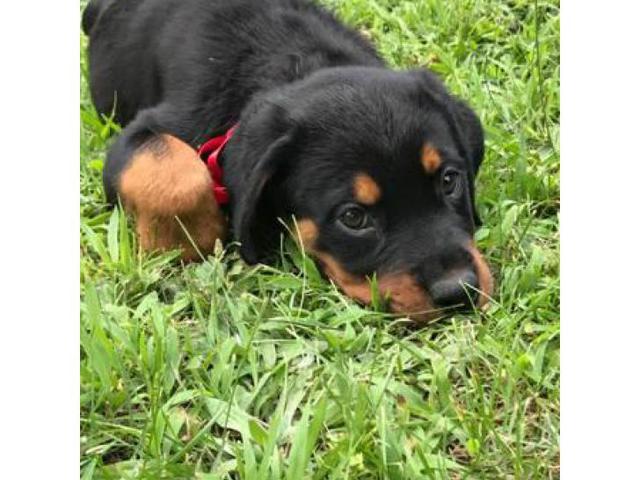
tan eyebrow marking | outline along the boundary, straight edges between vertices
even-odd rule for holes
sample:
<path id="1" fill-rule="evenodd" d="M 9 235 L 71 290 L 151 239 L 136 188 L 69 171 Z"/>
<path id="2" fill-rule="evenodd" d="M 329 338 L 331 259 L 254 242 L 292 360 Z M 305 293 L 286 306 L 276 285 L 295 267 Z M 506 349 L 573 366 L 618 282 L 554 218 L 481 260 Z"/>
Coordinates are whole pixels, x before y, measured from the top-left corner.
<path id="1" fill-rule="evenodd" d="M 421 158 L 421 162 L 425 170 L 429 174 L 435 173 L 441 164 L 441 158 L 439 153 L 433 146 L 427 143 L 422 147 Z"/>
<path id="2" fill-rule="evenodd" d="M 381 191 L 379 186 L 367 173 L 360 173 L 355 176 L 353 183 L 354 197 L 361 203 L 368 205 L 373 205 L 381 198 Z"/>

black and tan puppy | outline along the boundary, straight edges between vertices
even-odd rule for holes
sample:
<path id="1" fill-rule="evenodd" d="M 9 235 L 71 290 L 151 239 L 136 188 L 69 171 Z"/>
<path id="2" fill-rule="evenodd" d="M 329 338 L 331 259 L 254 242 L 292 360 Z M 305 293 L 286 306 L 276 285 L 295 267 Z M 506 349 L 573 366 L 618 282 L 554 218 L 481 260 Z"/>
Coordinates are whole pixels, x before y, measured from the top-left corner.
<path id="1" fill-rule="evenodd" d="M 247 263 L 263 261 L 279 242 L 279 219 L 296 218 L 302 242 L 324 271 L 346 294 L 364 303 L 372 301 L 369 280 L 375 273 L 381 294 L 388 297 L 393 310 L 420 319 L 432 318 L 436 308 L 485 303 L 493 284 L 488 268 L 472 241 L 477 218 L 474 206 L 474 179 L 483 157 L 483 131 L 477 116 L 463 103 L 450 95 L 434 75 L 425 70 L 395 71 L 388 69 L 369 43 L 322 8 L 306 0 L 92 0 L 84 13 L 83 28 L 90 38 L 89 50 L 91 93 L 98 111 L 108 114 L 115 109 L 116 119 L 125 127 L 109 151 L 103 177 L 109 201 L 120 200 L 135 216 L 142 246 L 149 249 L 183 247 L 184 258 L 195 258 L 196 252 L 183 230 L 184 226 L 201 251 L 208 252 L 227 233 L 226 217 Z M 226 133 L 229 140 L 213 162 L 223 170 L 214 181 L 196 150 L 201 144 Z M 218 205 L 227 199 L 214 194 L 214 187 L 227 189 L 229 206 Z"/>

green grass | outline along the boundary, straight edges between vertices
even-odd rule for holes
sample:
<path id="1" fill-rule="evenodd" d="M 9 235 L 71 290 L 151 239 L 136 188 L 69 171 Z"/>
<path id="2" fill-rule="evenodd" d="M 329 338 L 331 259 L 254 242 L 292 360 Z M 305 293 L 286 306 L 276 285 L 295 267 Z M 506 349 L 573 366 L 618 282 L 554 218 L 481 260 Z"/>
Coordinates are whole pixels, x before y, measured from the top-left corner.
<path id="1" fill-rule="evenodd" d="M 486 313 L 457 316 L 416 331 L 382 313 L 358 306 L 321 279 L 312 262 L 286 241 L 278 268 L 244 266 L 232 244 L 202 263 L 182 267 L 175 254 L 149 255 L 139 252 L 126 217 L 105 207 L 100 178 L 109 136 L 118 128 L 97 117 L 88 98 L 85 76 L 82 80 L 81 115 L 81 465 L 83 478 L 301 479 L 305 478 L 514 479 L 559 478 L 559 6 L 557 1 L 503 0 L 330 0 L 343 19 L 368 34 L 393 67 L 427 66 L 439 73 L 454 92 L 468 101 L 482 117 L 487 133 L 487 155 L 478 183 L 479 208 L 485 223 L 476 236 L 497 277 L 495 301 Z"/>

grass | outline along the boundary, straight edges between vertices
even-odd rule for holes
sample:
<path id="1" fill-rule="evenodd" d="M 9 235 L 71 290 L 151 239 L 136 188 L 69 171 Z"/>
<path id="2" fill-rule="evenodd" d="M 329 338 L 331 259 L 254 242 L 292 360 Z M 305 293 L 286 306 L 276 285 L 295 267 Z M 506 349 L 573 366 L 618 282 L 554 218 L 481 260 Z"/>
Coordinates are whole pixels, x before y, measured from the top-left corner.
<path id="1" fill-rule="evenodd" d="M 278 268 L 243 265 L 233 244 L 219 250 L 204 263 L 181 266 L 175 254 L 149 255 L 138 251 L 127 217 L 105 205 L 99 176 L 110 137 L 119 128 L 99 117 L 91 107 L 84 77 L 81 101 L 81 478 L 301 479 L 306 478 L 508 479 L 559 478 L 559 6 L 557 0 L 404 0 L 326 0 L 343 19 L 368 35 L 393 67 L 427 66 L 439 73 L 454 92 L 469 102 L 481 116 L 487 132 L 487 155 L 478 183 L 479 209 L 485 222 L 476 239 L 488 258 L 498 281 L 494 302 L 488 312 L 458 316 L 415 331 L 379 312 L 358 306 L 321 279 L 312 262 L 287 241 L 283 242 L 282 261 Z"/>

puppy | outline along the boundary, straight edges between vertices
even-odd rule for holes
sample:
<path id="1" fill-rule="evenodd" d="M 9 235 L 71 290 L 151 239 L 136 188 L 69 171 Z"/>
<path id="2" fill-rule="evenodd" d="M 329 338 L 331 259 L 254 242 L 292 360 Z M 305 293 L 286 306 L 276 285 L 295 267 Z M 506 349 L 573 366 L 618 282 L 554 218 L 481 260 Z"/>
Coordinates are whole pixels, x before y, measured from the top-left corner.
<path id="1" fill-rule="evenodd" d="M 241 243 L 240 253 L 249 264 L 268 260 L 280 236 L 279 218 L 295 218 L 301 242 L 323 271 L 347 295 L 365 304 L 372 300 L 370 279 L 375 275 L 380 294 L 388 299 L 392 310 L 422 321 L 434 318 L 440 309 L 483 305 L 492 291 L 492 279 L 487 265 L 473 243 L 473 232 L 479 222 L 474 205 L 474 180 L 483 158 L 484 140 L 481 122 L 467 105 L 450 95 L 436 76 L 426 70 L 395 71 L 387 68 L 370 43 L 321 7 L 306 0 L 91 0 L 83 15 L 83 28 L 89 37 L 90 87 L 97 111 L 114 116 L 124 128 L 110 148 L 104 170 L 104 186 L 109 202 L 120 201 L 134 216 L 143 249 L 182 248 L 184 259 L 195 259 L 230 233 Z"/>

